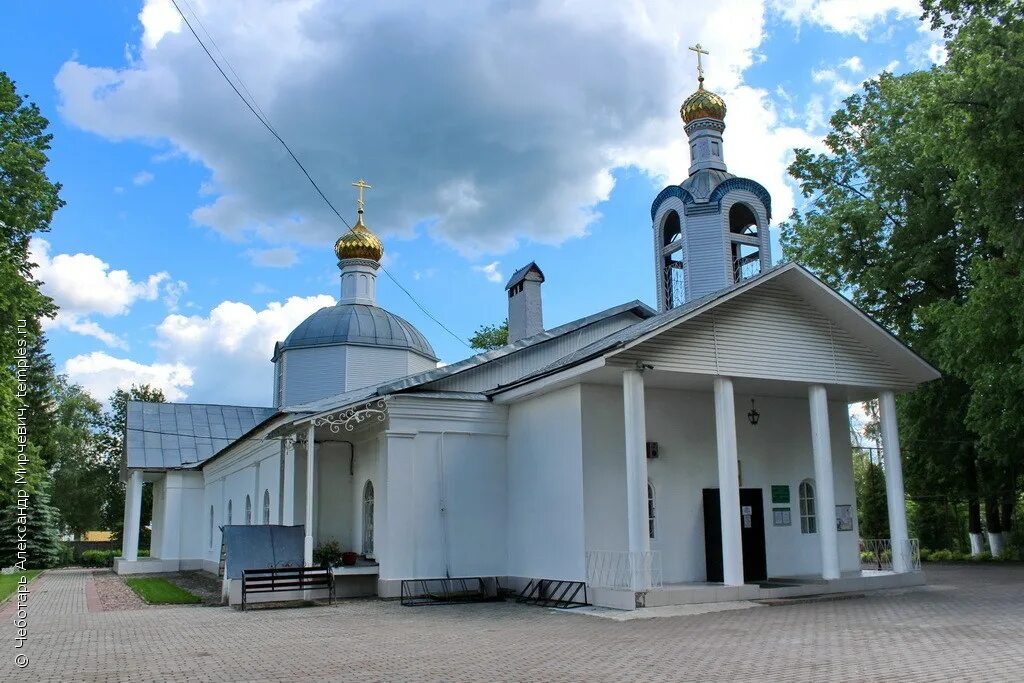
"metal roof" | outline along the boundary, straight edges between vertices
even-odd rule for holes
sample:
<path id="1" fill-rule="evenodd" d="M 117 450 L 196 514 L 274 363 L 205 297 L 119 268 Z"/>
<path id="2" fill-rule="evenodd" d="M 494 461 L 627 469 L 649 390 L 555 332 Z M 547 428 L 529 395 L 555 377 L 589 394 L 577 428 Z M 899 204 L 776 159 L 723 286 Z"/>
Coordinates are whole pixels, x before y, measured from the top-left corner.
<path id="1" fill-rule="evenodd" d="M 714 189 L 726 180 L 736 177 L 728 172 L 715 169 L 700 169 L 692 175 L 679 184 L 680 187 L 689 191 L 697 202 L 706 202 Z"/>
<path id="2" fill-rule="evenodd" d="M 361 388 L 308 403 L 282 407 L 281 411 L 285 413 L 317 413 L 361 402 L 371 398 L 414 388 L 499 360 L 519 351 L 562 336 L 604 319 L 626 312 L 632 312 L 642 318 L 648 318 L 655 315 L 655 311 L 640 301 L 634 300 L 562 325 L 507 345 L 472 356 L 459 362 L 404 377 L 376 386 Z"/>
<path id="3" fill-rule="evenodd" d="M 526 278 L 526 277 L 531 271 L 535 270 L 540 277 L 540 282 L 544 282 L 545 278 L 543 273 L 535 261 L 531 261 L 530 263 L 514 272 L 505 287 L 506 290 L 510 289 Z"/>
<path id="4" fill-rule="evenodd" d="M 889 331 L 834 290 L 797 262 L 782 262 L 751 278 L 740 281 L 722 289 L 692 300 L 678 307 L 673 308 L 630 326 L 568 354 L 539 370 L 515 381 L 486 392 L 490 395 L 498 394 L 511 388 L 577 365 L 622 347 L 701 309 L 709 307 L 743 289 L 755 287 L 784 272 L 795 271 L 842 301 L 859 319 L 882 332 L 886 338 L 897 345 L 901 350 L 927 368 L 932 375 L 921 380 L 933 379 L 941 376 L 938 371 Z"/>
<path id="5" fill-rule="evenodd" d="M 294 348 L 306 348 L 347 344 L 407 349 L 436 361 L 434 351 L 425 336 L 406 320 L 380 307 L 370 305 L 348 303 L 325 307 L 315 312 L 297 326 L 275 350 L 275 360 L 282 351 Z"/>
<path id="6" fill-rule="evenodd" d="M 175 469 L 195 467 L 230 445 L 277 412 L 272 408 L 205 404 L 157 403 L 129 401 L 127 405 L 125 450 L 127 468 Z"/>

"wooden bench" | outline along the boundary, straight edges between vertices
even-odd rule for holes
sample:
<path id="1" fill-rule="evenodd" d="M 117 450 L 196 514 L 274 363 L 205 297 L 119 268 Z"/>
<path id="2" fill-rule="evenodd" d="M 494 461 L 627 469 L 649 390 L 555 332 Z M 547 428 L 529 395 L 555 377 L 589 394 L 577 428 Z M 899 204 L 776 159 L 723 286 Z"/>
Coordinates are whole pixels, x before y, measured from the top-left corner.
<path id="1" fill-rule="evenodd" d="M 281 567 L 279 568 L 253 569 L 242 569 L 242 610 L 246 608 L 248 594 L 327 589 L 330 603 L 333 604 L 335 593 L 334 576 L 331 568 L 315 567 Z"/>

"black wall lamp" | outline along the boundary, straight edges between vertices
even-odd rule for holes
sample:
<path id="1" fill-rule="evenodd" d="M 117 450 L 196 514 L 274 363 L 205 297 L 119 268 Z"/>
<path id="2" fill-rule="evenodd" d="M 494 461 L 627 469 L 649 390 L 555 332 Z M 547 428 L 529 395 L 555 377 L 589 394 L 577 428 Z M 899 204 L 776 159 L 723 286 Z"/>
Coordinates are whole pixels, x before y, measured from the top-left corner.
<path id="1" fill-rule="evenodd" d="M 760 417 L 760 413 L 756 410 L 754 398 L 751 398 L 751 410 L 747 414 L 748 419 L 751 425 L 755 426 L 758 424 Z"/>

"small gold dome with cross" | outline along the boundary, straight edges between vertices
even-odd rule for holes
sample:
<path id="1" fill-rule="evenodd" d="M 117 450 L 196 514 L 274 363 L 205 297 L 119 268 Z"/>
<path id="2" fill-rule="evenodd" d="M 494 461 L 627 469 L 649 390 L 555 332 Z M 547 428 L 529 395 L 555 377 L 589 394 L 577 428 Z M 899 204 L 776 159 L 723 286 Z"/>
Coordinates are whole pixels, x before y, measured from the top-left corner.
<path id="1" fill-rule="evenodd" d="M 698 90 L 689 96 L 683 103 L 680 110 L 680 114 L 686 125 L 695 120 L 703 118 L 709 118 L 723 121 L 727 111 L 726 104 L 721 96 L 703 88 L 703 78 L 701 80 Z"/>
<path id="2" fill-rule="evenodd" d="M 385 250 L 379 238 L 371 232 L 363 222 L 364 204 L 363 191 L 373 187 L 361 178 L 351 184 L 359 190 L 357 203 L 358 211 L 358 220 L 351 230 L 340 237 L 335 243 L 335 252 L 339 260 L 354 259 L 367 259 L 379 262 Z"/>
<path id="3" fill-rule="evenodd" d="M 352 229 L 337 240 L 335 246 L 335 252 L 339 260 L 360 258 L 373 260 L 379 262 L 383 255 L 384 249 L 381 240 L 368 229 L 362 221 L 361 210 L 358 220 Z"/>
<path id="4" fill-rule="evenodd" d="M 708 118 L 723 121 L 727 110 L 724 100 L 718 95 L 704 88 L 704 72 L 701 57 L 710 53 L 698 42 L 697 44 L 687 49 L 696 53 L 697 59 L 698 90 L 689 96 L 683 103 L 680 110 L 680 114 L 685 124 L 703 118 Z"/>

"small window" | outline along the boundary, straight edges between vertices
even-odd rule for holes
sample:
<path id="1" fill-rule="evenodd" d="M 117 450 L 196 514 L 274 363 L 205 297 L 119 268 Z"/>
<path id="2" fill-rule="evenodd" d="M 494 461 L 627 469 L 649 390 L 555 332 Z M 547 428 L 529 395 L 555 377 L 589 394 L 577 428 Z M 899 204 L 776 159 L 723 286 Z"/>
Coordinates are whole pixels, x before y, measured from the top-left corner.
<path id="1" fill-rule="evenodd" d="M 227 505 L 227 525 L 231 525 L 233 517 L 232 514 L 232 501 L 230 498 Z"/>
<path id="2" fill-rule="evenodd" d="M 648 514 L 649 536 L 650 540 L 655 538 L 655 491 L 652 483 L 648 482 L 647 488 L 648 498 Z"/>
<path id="3" fill-rule="evenodd" d="M 666 216 L 663 226 L 663 245 L 667 246 L 681 239 L 682 234 L 681 229 L 681 223 L 679 215 L 676 211 L 669 211 Z"/>
<path id="4" fill-rule="evenodd" d="M 214 547 L 214 529 L 215 521 L 214 517 L 215 513 L 214 508 L 211 504 L 209 514 L 209 537 L 208 541 L 210 550 Z"/>
<path id="5" fill-rule="evenodd" d="M 758 233 L 758 227 L 757 220 L 753 212 L 746 204 L 736 203 L 730 208 L 729 215 L 729 225 L 731 233 L 752 237 L 757 237 Z"/>
<path id="6" fill-rule="evenodd" d="M 269 489 L 266 489 L 263 498 L 263 525 L 270 525 L 271 505 Z"/>
<path id="7" fill-rule="evenodd" d="M 808 479 L 801 482 L 798 489 L 799 498 L 800 518 L 801 532 L 805 534 L 811 534 L 816 533 L 816 508 L 814 484 L 812 480 Z"/>
<path id="8" fill-rule="evenodd" d="M 246 495 L 245 504 L 245 524 L 249 526 L 252 522 L 252 506 L 251 497 L 248 495 Z"/>

